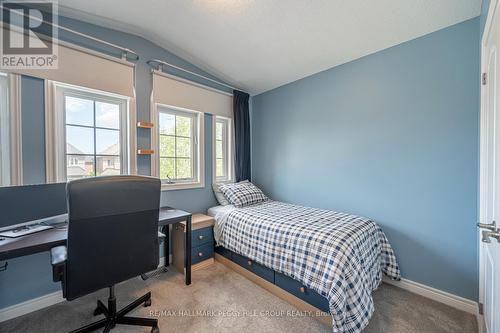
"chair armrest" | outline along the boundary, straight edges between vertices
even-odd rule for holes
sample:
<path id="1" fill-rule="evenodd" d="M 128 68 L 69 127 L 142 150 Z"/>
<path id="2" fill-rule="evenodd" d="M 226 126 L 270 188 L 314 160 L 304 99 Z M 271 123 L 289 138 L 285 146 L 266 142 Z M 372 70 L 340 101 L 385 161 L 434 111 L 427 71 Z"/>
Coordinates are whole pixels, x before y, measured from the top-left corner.
<path id="1" fill-rule="evenodd" d="M 51 261 L 53 272 L 53 281 L 55 282 L 62 281 L 65 273 L 65 268 L 67 257 L 67 250 L 66 246 L 58 246 L 51 249 Z"/>

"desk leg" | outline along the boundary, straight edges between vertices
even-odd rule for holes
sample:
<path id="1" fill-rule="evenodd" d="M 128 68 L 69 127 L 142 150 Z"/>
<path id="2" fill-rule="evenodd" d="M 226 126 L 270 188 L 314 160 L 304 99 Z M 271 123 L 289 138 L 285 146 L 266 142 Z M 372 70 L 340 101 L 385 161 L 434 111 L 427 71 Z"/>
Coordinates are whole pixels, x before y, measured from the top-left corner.
<path id="1" fill-rule="evenodd" d="M 192 220 L 192 216 L 189 216 L 186 221 L 185 244 L 185 257 L 184 255 L 185 263 L 185 284 L 190 286 L 191 282 L 191 240 Z"/>
<path id="2" fill-rule="evenodd" d="M 169 229 L 169 225 L 164 225 L 162 228 L 162 233 L 164 233 L 166 237 L 165 236 L 164 245 L 164 257 L 165 259 L 164 266 L 167 267 L 169 266 L 170 250 L 170 242 Z"/>

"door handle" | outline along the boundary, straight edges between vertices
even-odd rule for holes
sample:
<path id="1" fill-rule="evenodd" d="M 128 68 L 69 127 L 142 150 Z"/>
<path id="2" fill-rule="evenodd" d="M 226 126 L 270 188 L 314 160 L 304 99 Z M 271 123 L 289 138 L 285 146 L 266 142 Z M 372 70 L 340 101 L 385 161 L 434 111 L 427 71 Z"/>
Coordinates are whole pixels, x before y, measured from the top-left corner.
<path id="1" fill-rule="evenodd" d="M 491 243 L 491 237 L 496 239 L 499 244 L 500 242 L 500 231 L 491 231 L 483 230 L 482 233 L 482 242 L 487 243 Z"/>
<path id="2" fill-rule="evenodd" d="M 477 223 L 477 227 L 479 228 L 486 229 L 493 231 L 497 230 L 496 229 L 496 223 L 495 221 L 491 221 L 493 222 L 489 224 Z"/>

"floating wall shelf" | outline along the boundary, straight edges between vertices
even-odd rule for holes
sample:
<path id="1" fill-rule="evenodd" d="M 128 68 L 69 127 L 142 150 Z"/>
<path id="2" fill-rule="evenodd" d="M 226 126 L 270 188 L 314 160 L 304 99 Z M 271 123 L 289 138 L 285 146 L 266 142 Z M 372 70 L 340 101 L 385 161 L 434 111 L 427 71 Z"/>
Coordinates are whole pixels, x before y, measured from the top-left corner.
<path id="1" fill-rule="evenodd" d="M 137 152 L 138 155 L 150 155 L 154 154 L 154 150 L 148 149 L 138 149 Z"/>
<path id="2" fill-rule="evenodd" d="M 137 127 L 142 128 L 146 128 L 150 129 L 154 127 L 154 124 L 149 122 L 139 121 L 137 123 Z"/>

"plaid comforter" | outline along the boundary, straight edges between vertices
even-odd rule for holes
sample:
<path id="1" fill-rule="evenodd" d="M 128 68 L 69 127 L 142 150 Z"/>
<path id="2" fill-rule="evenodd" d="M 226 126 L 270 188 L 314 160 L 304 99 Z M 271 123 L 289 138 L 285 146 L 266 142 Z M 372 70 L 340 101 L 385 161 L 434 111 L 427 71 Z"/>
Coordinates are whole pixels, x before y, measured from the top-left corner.
<path id="1" fill-rule="evenodd" d="M 343 213 L 288 204 L 275 201 L 268 201 L 263 203 L 242 208 L 229 209 L 217 214 L 215 231 L 217 243 L 274 270 L 299 281 L 328 299 L 333 322 L 333 332 L 360 332 L 368 323 L 374 310 L 371 292 L 379 286 L 383 273 L 394 279 L 400 279 L 400 273 L 394 253 L 384 233 L 376 223 L 366 218 Z"/>

